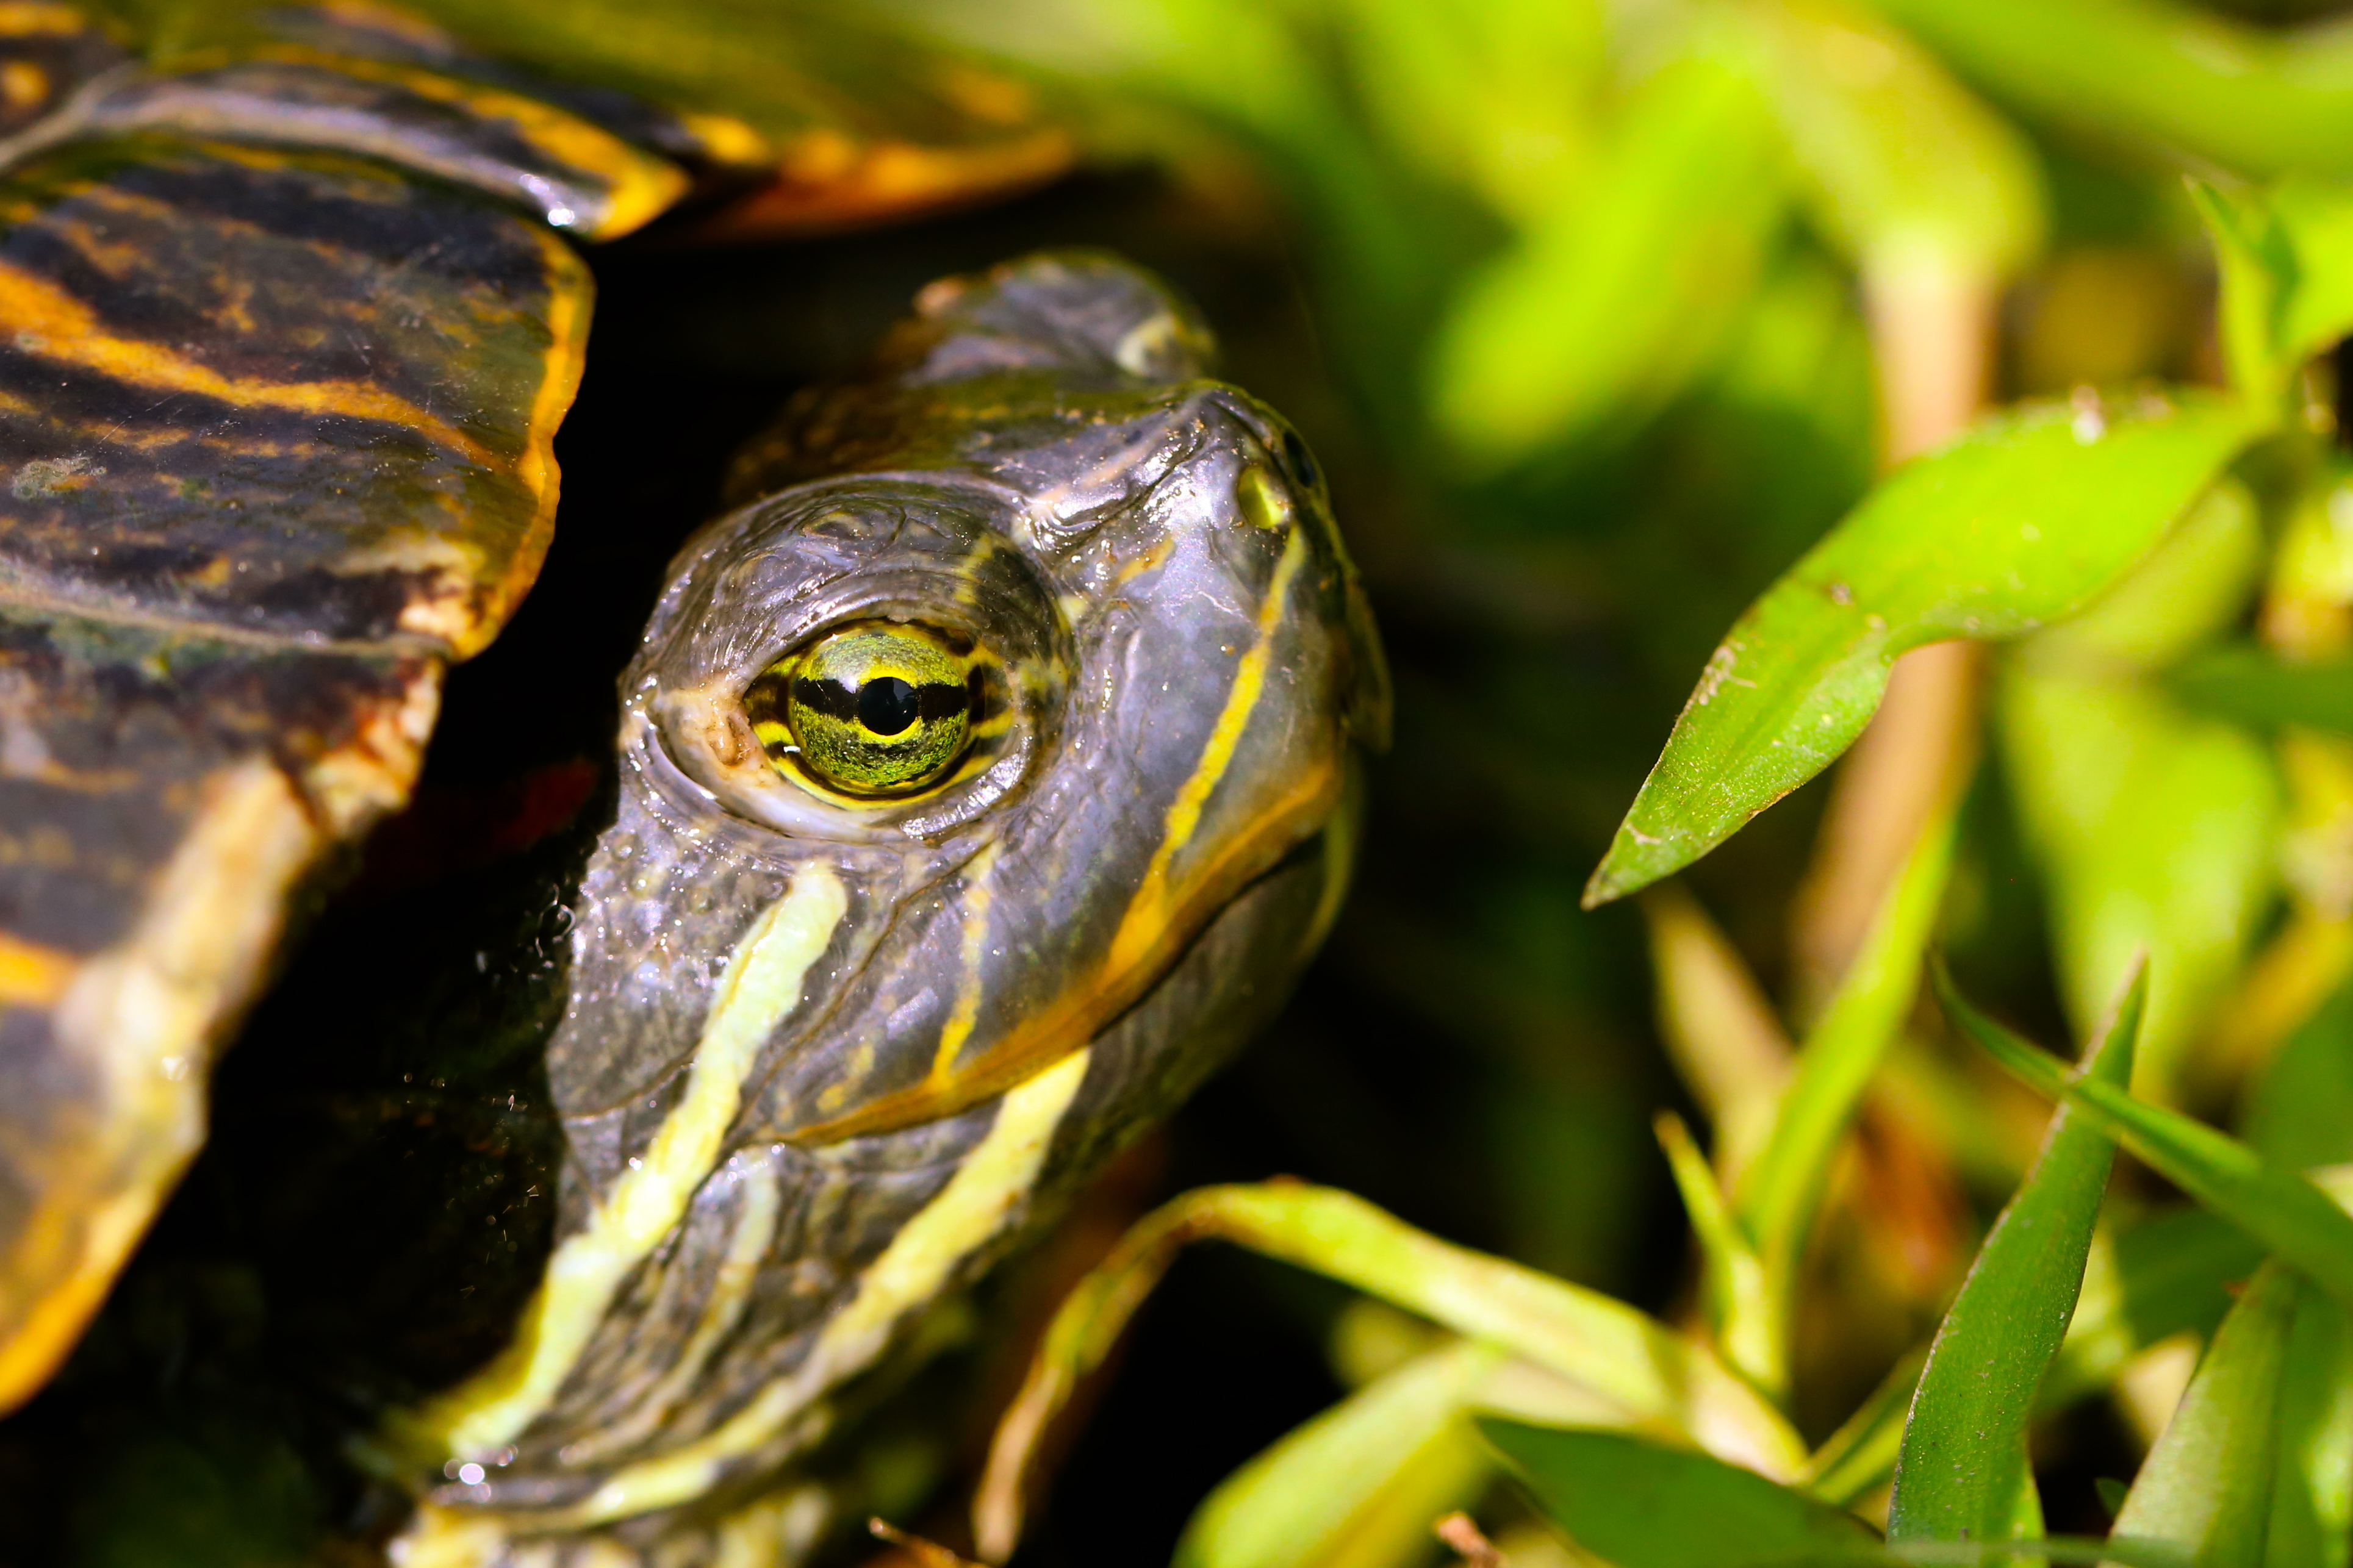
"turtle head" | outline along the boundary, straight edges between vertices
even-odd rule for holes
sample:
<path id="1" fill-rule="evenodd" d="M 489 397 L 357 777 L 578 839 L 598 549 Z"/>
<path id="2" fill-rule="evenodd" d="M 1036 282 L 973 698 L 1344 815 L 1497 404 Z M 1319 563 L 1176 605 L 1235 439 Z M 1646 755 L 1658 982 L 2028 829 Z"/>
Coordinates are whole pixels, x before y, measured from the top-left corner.
<path id="1" fill-rule="evenodd" d="M 1157 283 L 1110 259 L 1061 255 L 931 290 L 873 374 L 797 412 L 753 467 L 754 494 L 682 552 L 625 687 L 620 802 L 579 892 L 570 1005 L 547 1064 L 569 1140 L 557 1258 L 517 1350 L 447 1408 L 452 1447 L 507 1461 L 459 1501 L 554 1507 L 570 1525 L 603 1522 L 593 1502 L 637 1471 L 700 1443 L 718 1477 L 788 1458 L 823 1428 L 832 1399 L 932 1299 L 970 1278 L 1124 1138 L 1165 1111 L 1276 1007 L 1335 911 L 1350 855 L 1357 752 L 1379 740 L 1388 704 L 1377 647 L 1313 458 L 1279 416 L 1204 374 L 1208 337 Z"/>

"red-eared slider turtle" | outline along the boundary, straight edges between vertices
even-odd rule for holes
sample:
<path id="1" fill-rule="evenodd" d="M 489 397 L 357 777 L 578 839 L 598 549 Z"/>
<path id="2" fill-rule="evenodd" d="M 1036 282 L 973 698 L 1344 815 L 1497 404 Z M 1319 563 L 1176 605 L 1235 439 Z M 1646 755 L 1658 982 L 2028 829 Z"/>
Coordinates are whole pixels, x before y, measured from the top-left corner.
<path id="1" fill-rule="evenodd" d="M 823 1528 L 825 1489 L 791 1479 L 933 1314 L 1266 1016 L 1329 922 L 1346 874 L 1356 753 L 1386 722 L 1378 655 L 1311 457 L 1278 416 L 1208 375 L 1208 333 L 1161 284 L 1109 257 L 1071 252 L 933 286 L 866 374 L 805 397 L 737 462 L 731 510 L 687 542 L 625 679 L 617 758 L 593 845 L 564 880 L 534 1066 L 554 1114 L 553 1251 L 496 1358 L 380 1426 L 371 1461 L 425 1496 L 394 1552 L 405 1563 L 787 1561 Z M 2 4 L 0 32 L 0 1405 L 20 1402 L 52 1372 L 201 1141 L 212 1053 L 262 982 L 298 889 L 409 793 L 447 665 L 487 646 L 533 582 L 556 510 L 550 442 L 579 375 L 589 284 L 569 238 L 617 235 L 684 201 L 723 233 L 840 221 L 1038 176 L 1067 150 L 972 78 L 961 145 L 861 142 L 833 124 L 786 142 L 768 125 L 533 76 L 401 13 L 349 5 L 244 13 L 148 51 L 60 5 Z"/>

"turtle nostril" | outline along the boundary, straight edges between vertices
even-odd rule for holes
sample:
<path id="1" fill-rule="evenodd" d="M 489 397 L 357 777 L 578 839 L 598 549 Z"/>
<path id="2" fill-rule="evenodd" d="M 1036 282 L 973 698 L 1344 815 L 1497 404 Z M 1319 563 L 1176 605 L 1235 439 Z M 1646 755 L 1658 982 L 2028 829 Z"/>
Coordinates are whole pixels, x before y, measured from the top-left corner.
<path id="1" fill-rule="evenodd" d="M 901 678 L 886 676 L 868 680 L 861 686 L 858 697 L 858 718 L 862 726 L 877 735 L 898 735 L 915 722 L 919 716 L 919 704 L 914 686 Z"/>

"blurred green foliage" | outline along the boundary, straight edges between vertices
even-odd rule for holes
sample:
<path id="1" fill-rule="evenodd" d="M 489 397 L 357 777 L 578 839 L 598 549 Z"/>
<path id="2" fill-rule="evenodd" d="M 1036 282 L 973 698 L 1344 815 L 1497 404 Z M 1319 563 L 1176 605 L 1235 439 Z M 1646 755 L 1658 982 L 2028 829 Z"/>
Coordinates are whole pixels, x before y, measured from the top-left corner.
<path id="1" fill-rule="evenodd" d="M 895 0 L 897 15 L 1060 84 L 1108 157 L 1155 159 L 1206 203 L 1261 212 L 1296 258 L 1335 401 L 1307 411 L 1397 645 L 1402 709 L 1360 895 L 1337 940 L 1345 980 L 1497 1065 L 1482 1244 L 1626 1295 L 1751 1382 L 1819 1448 L 1798 1467 L 1616 1395 L 1602 1351 L 1549 1366 L 1598 1406 L 1485 1430 L 1488 1455 L 1528 1483 L 1477 1505 L 1499 1532 L 1533 1512 L 1561 1532 L 1536 1560 L 1729 1563 L 1780 1530 L 1790 1553 L 1848 1554 L 1809 1535 L 1848 1507 L 1878 1522 L 1901 1462 L 1892 1545 L 2118 1529 L 2116 1560 L 2345 1564 L 2353 1514 L 2353 1430 L 2341 1348 L 2353 1224 L 2301 1171 L 2353 1157 L 2353 492 L 2339 489 L 2337 342 L 2353 326 L 2353 31 L 2146 0 L 1731 0 L 1438 7 L 1386 0 L 1027 0 L 981 12 L 939 0 Z M 1379 1294 L 1450 1329 L 1221 1486 L 1186 1537 L 1187 1563 L 1410 1564 L 1440 1549 L 1381 1510 L 1478 1497 L 1461 1424 L 1502 1406 L 1491 1359 L 1536 1354 L 1522 1331 L 1444 1310 L 1391 1278 Z M 2113 1065 L 2082 1078 L 1949 996 L 1959 1028 L 1915 990 L 1937 946 L 1983 1002 L 2046 1036 L 2088 1037 L 2135 963 L 2148 965 Z M 1681 1282 L 1651 1273 L 1624 1216 L 1662 1175 L 1629 1129 L 1656 1111 L 1694 1251 Z M 1628 916 L 1564 912 L 1597 858 L 1588 899 L 1601 903 L 1688 868 L 1693 892 L 1651 901 L 1657 1033 L 1625 978 Z M 1234 1239 L 1363 1286 L 1345 1245 L 1283 1223 Z M 1889 674 L 1907 649 L 1949 638 L 2008 645 L 1936 688 Z M 1888 740 L 1825 794 L 1802 787 L 1852 745 L 1885 700 Z M 1422 1292 L 1459 1290 L 1493 1261 L 1430 1252 Z M 2038 1110 L 1991 1067 L 2066 1106 L 2030 1174 Z M 1456 1213 L 1394 1178 L 1377 1194 L 1415 1212 Z M 2181 1334 L 2214 1344 L 2181 1396 Z"/>

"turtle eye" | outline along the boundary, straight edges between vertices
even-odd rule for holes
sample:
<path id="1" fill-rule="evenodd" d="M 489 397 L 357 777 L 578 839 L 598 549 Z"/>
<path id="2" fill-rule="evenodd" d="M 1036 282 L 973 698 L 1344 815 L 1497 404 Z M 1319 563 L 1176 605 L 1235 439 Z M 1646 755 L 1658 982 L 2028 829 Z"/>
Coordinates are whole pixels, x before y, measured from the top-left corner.
<path id="1" fill-rule="evenodd" d="M 963 756 L 974 736 L 979 689 L 974 652 L 944 634 L 920 625 L 871 621 L 835 628 L 772 663 L 744 689 L 744 710 L 773 766 L 789 778 L 797 772 L 846 795 L 880 798 L 906 795 L 939 778 Z"/>

